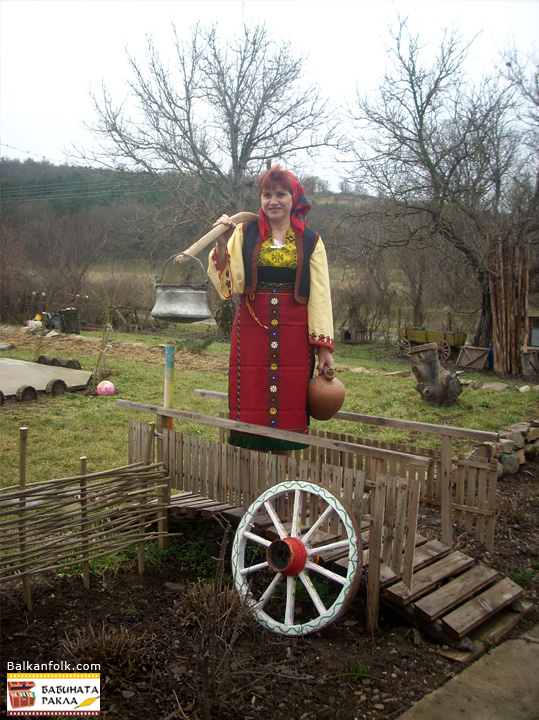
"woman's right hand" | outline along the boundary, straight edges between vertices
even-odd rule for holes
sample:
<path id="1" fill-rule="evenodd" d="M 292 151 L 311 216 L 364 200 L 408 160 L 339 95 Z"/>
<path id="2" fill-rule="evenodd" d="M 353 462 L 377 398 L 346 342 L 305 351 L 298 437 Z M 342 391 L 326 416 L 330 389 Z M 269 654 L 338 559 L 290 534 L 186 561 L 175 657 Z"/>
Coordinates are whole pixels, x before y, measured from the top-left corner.
<path id="1" fill-rule="evenodd" d="M 224 225 L 228 228 L 225 232 L 216 239 L 216 245 L 226 246 L 228 241 L 232 235 L 236 227 L 236 225 L 227 214 L 223 214 L 213 225 L 214 228 L 220 225 Z"/>

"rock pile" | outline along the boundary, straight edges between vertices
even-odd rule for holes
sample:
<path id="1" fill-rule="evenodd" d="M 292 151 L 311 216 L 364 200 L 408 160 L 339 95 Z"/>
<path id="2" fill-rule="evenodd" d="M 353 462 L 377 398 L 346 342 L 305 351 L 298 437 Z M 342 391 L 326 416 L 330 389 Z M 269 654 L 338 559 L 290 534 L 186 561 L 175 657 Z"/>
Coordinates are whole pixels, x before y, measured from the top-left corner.
<path id="1" fill-rule="evenodd" d="M 539 456 L 539 420 L 533 420 L 529 422 L 522 422 L 499 429 L 499 442 L 487 442 L 472 451 L 468 457 L 491 459 L 498 459 L 498 477 L 515 474 L 526 461 L 530 461 Z"/>

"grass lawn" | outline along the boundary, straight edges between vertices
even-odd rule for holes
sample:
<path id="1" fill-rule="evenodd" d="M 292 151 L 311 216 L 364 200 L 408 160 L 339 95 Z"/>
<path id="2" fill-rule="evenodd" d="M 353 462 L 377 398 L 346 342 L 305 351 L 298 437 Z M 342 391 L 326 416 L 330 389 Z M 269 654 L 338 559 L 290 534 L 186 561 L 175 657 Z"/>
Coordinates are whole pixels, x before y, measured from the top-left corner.
<path id="1" fill-rule="evenodd" d="M 78 474 L 81 455 L 88 457 L 88 473 L 122 465 L 127 462 L 127 427 L 129 416 L 141 421 L 155 421 L 154 415 L 130 411 L 117 407 L 116 398 L 162 405 L 164 384 L 164 352 L 162 346 L 168 339 L 177 342 L 174 400 L 174 407 L 214 416 L 225 410 L 225 403 L 193 397 L 193 389 L 198 388 L 226 392 L 228 345 L 217 340 L 213 326 L 174 326 L 168 336 L 112 334 L 107 370 L 117 389 L 116 397 L 99 397 L 92 391 L 71 393 L 58 397 L 42 395 L 35 402 L 19 403 L 9 398 L 0 410 L 0 483 L 4 486 L 18 483 L 19 451 L 19 427 L 28 427 L 27 480 L 32 482 Z M 380 344 L 357 346 L 338 344 L 335 355 L 340 378 L 346 387 L 344 410 L 377 416 L 492 431 L 509 424 L 539 417 L 537 390 L 527 393 L 465 389 L 455 405 L 448 407 L 436 407 L 426 404 L 414 388 L 415 377 L 391 377 L 384 373 L 409 369 L 410 365 L 396 358 L 393 347 Z M 355 436 L 434 447 L 438 439 L 431 435 L 422 437 L 397 430 L 334 420 L 326 422 L 313 421 L 312 426 Z M 3 338 L 15 343 L 15 349 L 3 352 L 2 356 L 34 361 L 36 340 L 21 348 L 16 333 Z M 78 356 L 84 370 L 94 370 L 100 346 L 98 333 L 83 333 L 95 339 L 87 344 L 87 354 Z M 206 426 L 181 423 L 187 432 L 217 439 L 217 430 Z M 465 379 L 491 380 L 474 373 L 466 373 Z M 471 446 L 454 444 L 459 453 Z M 174 421 L 174 427 L 179 430 L 179 421 Z"/>

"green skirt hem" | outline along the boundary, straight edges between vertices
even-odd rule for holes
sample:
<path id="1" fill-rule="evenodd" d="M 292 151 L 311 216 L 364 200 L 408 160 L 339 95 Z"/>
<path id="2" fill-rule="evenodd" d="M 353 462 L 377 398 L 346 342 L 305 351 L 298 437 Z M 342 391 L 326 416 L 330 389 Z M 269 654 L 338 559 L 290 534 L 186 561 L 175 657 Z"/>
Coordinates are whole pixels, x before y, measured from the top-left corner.
<path id="1" fill-rule="evenodd" d="M 309 447 L 309 444 L 298 443 L 279 439 L 260 436 L 245 435 L 229 434 L 228 443 L 232 446 L 265 451 L 270 450 L 297 450 Z"/>

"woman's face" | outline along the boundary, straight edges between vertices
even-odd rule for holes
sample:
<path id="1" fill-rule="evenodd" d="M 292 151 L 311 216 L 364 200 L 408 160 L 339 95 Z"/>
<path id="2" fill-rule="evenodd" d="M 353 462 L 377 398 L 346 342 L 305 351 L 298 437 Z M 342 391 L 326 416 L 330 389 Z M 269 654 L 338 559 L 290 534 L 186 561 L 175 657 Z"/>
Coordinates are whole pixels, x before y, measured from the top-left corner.
<path id="1" fill-rule="evenodd" d="M 285 220 L 289 220 L 293 204 L 293 198 L 290 191 L 280 185 L 276 185 L 273 189 L 267 189 L 262 192 L 261 199 L 261 203 L 262 209 L 269 221 L 278 223 Z"/>

